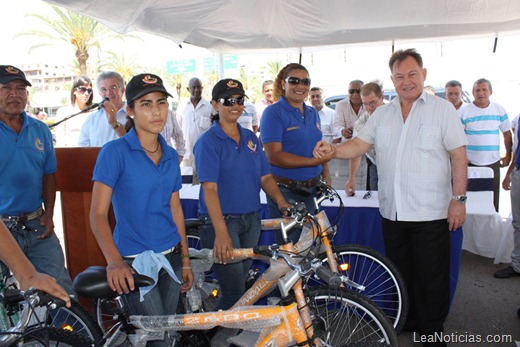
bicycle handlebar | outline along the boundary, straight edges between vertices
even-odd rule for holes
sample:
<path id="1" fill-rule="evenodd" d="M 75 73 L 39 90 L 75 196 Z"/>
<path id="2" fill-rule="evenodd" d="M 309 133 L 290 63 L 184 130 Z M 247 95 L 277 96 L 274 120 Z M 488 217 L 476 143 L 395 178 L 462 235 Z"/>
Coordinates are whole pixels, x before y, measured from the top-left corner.
<path id="1" fill-rule="evenodd" d="M 342 280 L 339 274 L 333 272 L 328 268 L 322 265 L 322 262 L 318 259 L 313 259 L 309 262 L 299 263 L 295 263 L 291 255 L 280 251 L 278 245 L 271 245 L 269 246 L 255 246 L 253 249 L 253 253 L 263 255 L 275 259 L 282 258 L 292 270 L 297 270 L 300 276 L 307 276 L 313 272 L 333 289 L 339 288 L 342 284 Z"/>

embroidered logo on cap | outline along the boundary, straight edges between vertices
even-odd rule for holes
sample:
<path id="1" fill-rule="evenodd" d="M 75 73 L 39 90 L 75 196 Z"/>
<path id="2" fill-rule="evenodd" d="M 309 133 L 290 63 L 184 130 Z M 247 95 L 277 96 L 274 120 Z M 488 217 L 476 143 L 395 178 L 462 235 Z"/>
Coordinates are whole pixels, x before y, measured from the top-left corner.
<path id="1" fill-rule="evenodd" d="M 230 88 L 237 88 L 239 87 L 238 83 L 233 80 L 229 80 L 227 83 L 227 86 Z"/>
<path id="2" fill-rule="evenodd" d="M 21 72 L 17 69 L 11 66 L 9 66 L 5 69 L 6 73 L 17 75 L 21 74 L 19 73 Z"/>
<path id="3" fill-rule="evenodd" d="M 142 80 L 144 83 L 149 84 L 159 84 L 157 78 L 150 75 L 145 75 Z"/>

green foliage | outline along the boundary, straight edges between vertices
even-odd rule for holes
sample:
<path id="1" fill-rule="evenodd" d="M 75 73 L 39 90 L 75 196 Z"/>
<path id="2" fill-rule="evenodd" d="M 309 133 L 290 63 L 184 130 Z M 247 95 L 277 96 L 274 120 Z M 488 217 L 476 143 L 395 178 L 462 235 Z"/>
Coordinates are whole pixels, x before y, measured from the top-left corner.
<path id="1" fill-rule="evenodd" d="M 30 48 L 29 53 L 43 46 L 54 46 L 56 45 L 69 46 L 74 50 L 75 57 L 79 66 L 80 74 L 87 75 L 87 62 L 89 58 L 89 51 L 94 48 L 100 48 L 100 42 L 108 38 L 115 38 L 120 36 L 102 24 L 88 17 L 51 5 L 55 15 L 53 16 L 46 16 L 38 14 L 30 14 L 27 16 L 35 19 L 41 24 L 39 29 L 31 29 L 20 32 L 15 36 L 32 36 L 44 39 Z"/>

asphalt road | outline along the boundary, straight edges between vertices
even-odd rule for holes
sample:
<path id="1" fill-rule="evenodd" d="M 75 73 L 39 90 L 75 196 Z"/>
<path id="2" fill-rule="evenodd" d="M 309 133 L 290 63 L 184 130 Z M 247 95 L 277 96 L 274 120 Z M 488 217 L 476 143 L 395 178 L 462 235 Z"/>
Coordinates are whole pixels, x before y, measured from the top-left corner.
<path id="1" fill-rule="evenodd" d="M 471 346 L 520 346 L 520 330 L 520 319 L 517 315 L 517 311 L 520 307 L 520 277 L 505 279 L 497 279 L 493 277 L 493 273 L 504 265 L 497 266 L 493 263 L 493 259 L 479 256 L 463 250 L 461 262 L 461 269 L 457 287 L 449 315 L 445 324 L 445 332 L 452 340 L 456 338 L 459 342 L 448 343 L 448 346 L 460 347 Z M 421 344 L 414 341 L 413 333 L 403 332 L 399 337 L 400 347 L 421 346 Z M 482 339 L 482 342 L 464 342 L 465 341 Z M 489 337 L 491 341 L 485 341 Z"/>

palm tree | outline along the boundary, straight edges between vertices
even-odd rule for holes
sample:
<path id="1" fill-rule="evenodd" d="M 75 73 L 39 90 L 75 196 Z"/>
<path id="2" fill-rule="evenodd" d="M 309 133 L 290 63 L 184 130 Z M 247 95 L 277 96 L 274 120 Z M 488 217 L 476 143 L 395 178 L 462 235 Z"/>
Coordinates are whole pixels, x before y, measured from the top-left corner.
<path id="1" fill-rule="evenodd" d="M 102 62 L 99 66 L 99 71 L 109 70 L 117 72 L 122 76 L 125 81 L 129 81 L 133 75 L 142 70 L 140 66 L 136 63 L 136 59 L 135 55 L 128 56 L 123 54 L 119 54 L 115 52 L 106 52 L 107 56 Z"/>
<path id="2" fill-rule="evenodd" d="M 267 77 L 273 80 L 275 79 L 278 74 L 279 71 L 283 68 L 283 64 L 281 61 L 278 60 L 274 61 L 270 61 L 266 63 L 268 65 L 264 67 L 267 73 Z"/>
<path id="3" fill-rule="evenodd" d="M 80 70 L 80 74 L 87 74 L 87 62 L 89 58 L 89 51 L 93 48 L 100 48 L 100 42 L 110 37 L 114 38 L 119 36 L 107 27 L 100 23 L 88 17 L 67 10 L 63 10 L 57 6 L 51 5 L 58 18 L 54 16 L 48 16 L 37 14 L 30 14 L 27 16 L 37 19 L 43 24 L 42 30 L 36 29 L 26 30 L 19 33 L 15 36 L 36 36 L 45 39 L 46 43 L 40 43 L 35 45 L 30 48 L 29 53 L 38 48 L 44 46 L 49 46 L 66 43 L 72 45 Z"/>

